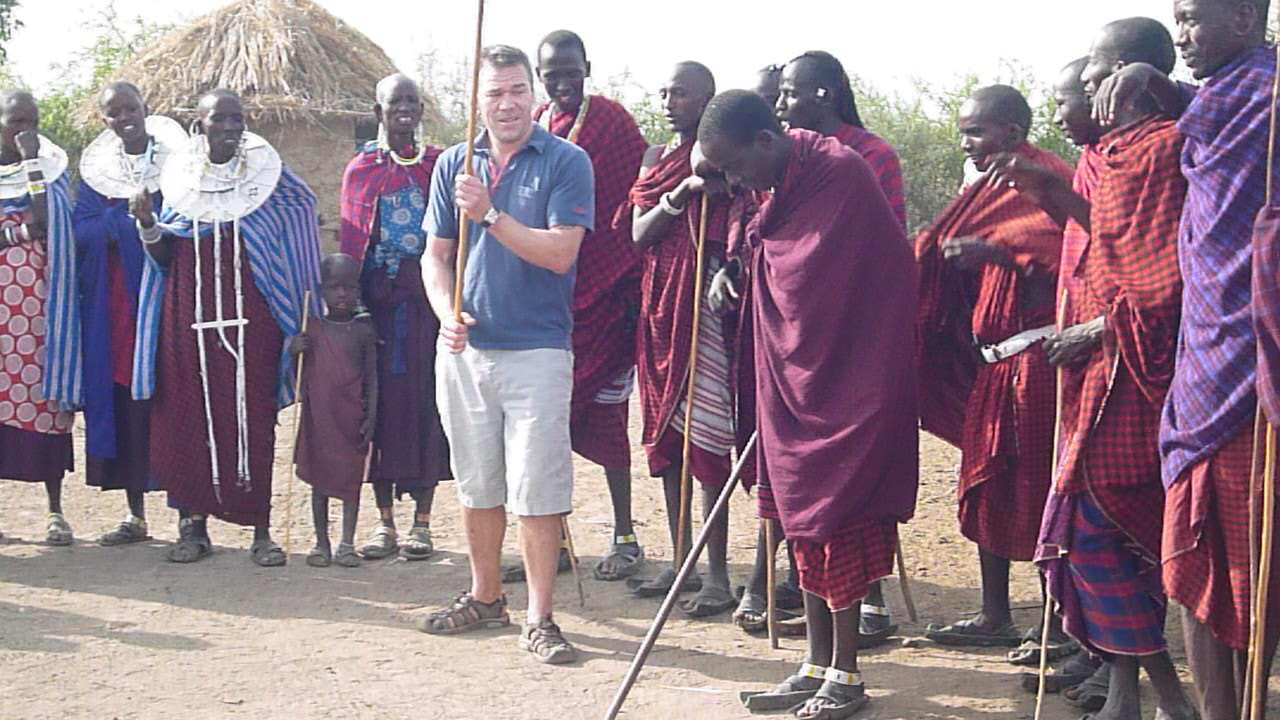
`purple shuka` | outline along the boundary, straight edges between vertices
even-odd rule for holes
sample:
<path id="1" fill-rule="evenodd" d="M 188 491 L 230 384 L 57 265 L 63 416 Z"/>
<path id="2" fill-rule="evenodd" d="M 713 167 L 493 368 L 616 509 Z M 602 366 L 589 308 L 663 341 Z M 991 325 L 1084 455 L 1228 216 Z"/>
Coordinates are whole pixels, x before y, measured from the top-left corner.
<path id="1" fill-rule="evenodd" d="M 1196 463 L 1213 455 L 1252 419 L 1255 407 L 1256 341 L 1252 308 L 1251 273 L 1253 223 L 1264 201 L 1266 156 L 1275 61 L 1274 49 L 1263 45 L 1222 68 L 1204 83 L 1179 121 L 1179 129 L 1186 138 L 1181 168 L 1189 184 L 1179 232 L 1179 261 L 1184 281 L 1181 330 L 1174 377 L 1164 408 L 1160 436 L 1163 482 L 1168 488 Z"/>

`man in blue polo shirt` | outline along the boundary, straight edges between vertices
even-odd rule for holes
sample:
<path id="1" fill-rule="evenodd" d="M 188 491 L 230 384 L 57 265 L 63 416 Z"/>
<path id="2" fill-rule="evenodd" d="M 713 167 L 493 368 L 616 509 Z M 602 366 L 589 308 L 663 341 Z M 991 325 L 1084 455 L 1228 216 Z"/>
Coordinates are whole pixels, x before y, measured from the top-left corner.
<path id="1" fill-rule="evenodd" d="M 480 75 L 481 112 L 487 131 L 475 142 L 473 167 L 464 172 L 465 145 L 450 147 L 436 163 L 426 224 L 428 239 L 424 280 L 430 302 L 441 323 L 436 372 L 438 403 L 451 454 L 469 547 L 473 586 L 448 608 L 425 617 L 421 630 L 436 635 L 509 624 L 499 565 L 508 508 L 519 517 L 521 546 L 529 587 L 527 618 L 519 645 L 547 664 L 571 662 L 576 654 L 552 619 L 554 580 L 561 537 L 561 516 L 571 510 L 572 476 L 569 413 L 572 388 L 571 313 L 575 267 L 579 247 L 594 218 L 594 185 L 591 162 L 584 151 L 532 124 L 533 76 L 528 57 L 518 49 L 493 45 L 482 52 Z M 467 218 L 471 242 L 465 262 L 462 321 L 454 319 L 453 302 L 459 207 Z"/>

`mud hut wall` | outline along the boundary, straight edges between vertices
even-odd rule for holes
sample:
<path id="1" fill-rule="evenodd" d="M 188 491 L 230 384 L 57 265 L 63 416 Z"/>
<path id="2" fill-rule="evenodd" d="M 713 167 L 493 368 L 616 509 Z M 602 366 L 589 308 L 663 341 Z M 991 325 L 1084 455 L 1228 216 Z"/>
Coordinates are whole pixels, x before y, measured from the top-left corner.
<path id="1" fill-rule="evenodd" d="M 336 252 L 338 248 L 339 204 L 342 175 L 346 165 L 355 152 L 354 126 L 353 119 L 348 117 L 334 117 L 313 121 L 301 120 L 288 124 L 268 123 L 254 129 L 277 148 L 286 164 L 303 178 L 317 196 L 317 210 L 321 221 L 320 233 L 322 253 Z"/>

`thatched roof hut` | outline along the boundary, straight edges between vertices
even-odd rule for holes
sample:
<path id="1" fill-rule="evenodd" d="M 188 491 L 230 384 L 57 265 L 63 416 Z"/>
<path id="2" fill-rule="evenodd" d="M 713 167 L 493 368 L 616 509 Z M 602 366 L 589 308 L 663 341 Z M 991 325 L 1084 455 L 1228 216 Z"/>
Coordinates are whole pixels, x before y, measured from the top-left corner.
<path id="1" fill-rule="evenodd" d="M 321 214 L 331 232 L 336 231 L 337 202 L 342 170 L 360 140 L 371 138 L 374 85 L 397 69 L 385 52 L 367 37 L 309 0 L 237 0 L 169 33 L 133 57 L 109 79 L 130 81 L 140 87 L 151 111 L 172 116 L 185 123 L 191 119 L 200 96 L 211 88 L 227 88 L 241 94 L 251 129 L 267 138 L 279 149 L 286 162 L 304 177 L 319 196 Z M 441 122 L 440 115 L 429 98 L 425 122 L 430 126 Z M 95 126 L 98 122 L 96 105 L 82 107 L 81 116 Z"/>

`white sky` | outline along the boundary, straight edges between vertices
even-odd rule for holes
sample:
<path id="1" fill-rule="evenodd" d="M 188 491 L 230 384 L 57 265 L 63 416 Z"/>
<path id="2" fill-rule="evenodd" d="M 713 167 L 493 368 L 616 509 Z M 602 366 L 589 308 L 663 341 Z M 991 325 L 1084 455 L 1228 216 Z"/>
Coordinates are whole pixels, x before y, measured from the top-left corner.
<path id="1" fill-rule="evenodd" d="M 826 49 L 841 59 L 848 71 L 885 90 L 902 89 L 912 77 L 943 82 L 970 71 L 988 79 L 999 72 L 1001 60 L 1019 60 L 1047 81 L 1065 62 L 1086 53 L 1094 31 L 1109 20 L 1142 14 L 1171 24 L 1172 0 L 1077 0 L 1067 4 L 1041 0 L 771 0 L 541 0 L 487 0 L 484 41 L 519 45 L 532 54 L 540 37 L 553 29 L 568 28 L 583 35 L 596 77 L 603 79 L 629 70 L 640 84 L 656 89 L 673 62 L 688 59 L 703 61 L 714 71 L 721 89 L 749 84 L 755 70 L 771 62 L 782 62 L 808 49 Z M 444 59 L 468 57 L 473 40 L 475 0 L 318 0 L 320 4 L 379 43 L 403 70 L 413 72 L 421 51 L 435 46 Z M 55 79 L 50 64 L 67 61 L 91 39 L 91 33 L 76 26 L 102 10 L 106 0 L 22 0 L 15 14 L 25 25 L 9 44 L 9 56 L 21 78 L 38 90 Z M 154 22 L 186 21 L 223 4 L 225 0 L 114 0 L 121 18 L 143 16 Z"/>

